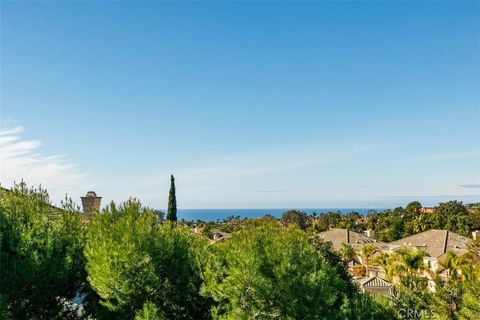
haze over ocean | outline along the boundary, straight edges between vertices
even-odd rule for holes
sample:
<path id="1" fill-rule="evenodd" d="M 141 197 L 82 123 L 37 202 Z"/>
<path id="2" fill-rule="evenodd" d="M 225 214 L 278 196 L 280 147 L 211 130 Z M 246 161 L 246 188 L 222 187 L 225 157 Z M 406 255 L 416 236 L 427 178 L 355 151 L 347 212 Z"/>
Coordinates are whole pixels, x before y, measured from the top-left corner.
<path id="1" fill-rule="evenodd" d="M 240 218 L 260 218 L 267 214 L 269 214 L 275 217 L 280 218 L 283 212 L 293 209 L 294 208 L 260 208 L 254 209 L 178 209 L 178 219 L 210 221 L 222 220 L 230 216 L 240 216 Z M 308 214 L 317 213 L 317 214 L 331 212 L 335 212 L 340 211 L 343 215 L 352 212 L 357 212 L 363 215 L 369 213 L 369 211 L 375 211 L 384 210 L 384 208 L 301 208 L 296 210 L 303 211 Z M 166 212 L 165 208 L 163 211 Z"/>

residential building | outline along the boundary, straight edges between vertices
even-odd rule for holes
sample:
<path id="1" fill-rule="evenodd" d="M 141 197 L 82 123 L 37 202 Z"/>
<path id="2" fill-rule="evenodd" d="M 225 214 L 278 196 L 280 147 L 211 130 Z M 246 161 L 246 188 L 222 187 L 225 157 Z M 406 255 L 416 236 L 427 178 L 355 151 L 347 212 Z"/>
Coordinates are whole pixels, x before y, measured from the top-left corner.
<path id="1" fill-rule="evenodd" d="M 360 280 L 362 281 L 358 281 L 361 292 L 365 293 L 369 293 L 375 297 L 382 296 L 387 296 L 391 295 L 391 284 L 387 281 L 386 280 L 376 276 L 375 276 Z"/>
<path id="2" fill-rule="evenodd" d="M 401 248 L 416 248 L 424 251 L 428 255 L 424 258 L 424 262 L 426 269 L 423 274 L 429 281 L 430 290 L 435 291 L 435 278 L 438 274 L 442 278 L 447 278 L 452 273 L 444 265 L 448 252 L 454 252 L 458 257 L 468 252 L 468 244 L 470 239 L 455 233 L 445 230 L 432 229 L 427 231 L 407 237 L 388 243 L 391 251 Z"/>

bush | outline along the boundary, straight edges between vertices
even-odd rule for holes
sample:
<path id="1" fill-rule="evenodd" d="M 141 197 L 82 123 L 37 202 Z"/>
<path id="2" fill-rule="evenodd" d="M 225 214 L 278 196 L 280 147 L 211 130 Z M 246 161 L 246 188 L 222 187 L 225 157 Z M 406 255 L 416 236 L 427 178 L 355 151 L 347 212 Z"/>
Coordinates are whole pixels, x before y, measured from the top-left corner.
<path id="1" fill-rule="evenodd" d="M 65 304 L 69 303 L 80 289 L 85 281 L 86 275 L 84 267 L 83 247 L 85 238 L 84 226 L 78 214 L 61 210 L 53 207 L 48 202 L 48 193 L 44 190 L 26 188 L 25 183 L 15 186 L 14 191 L 0 190 L 0 233 L 1 253 L 0 257 L 1 307 L 1 318 L 31 319 L 64 319 Z"/>
<path id="2" fill-rule="evenodd" d="M 212 248 L 211 256 L 205 272 L 205 280 L 201 293 L 212 298 L 219 304 L 212 308 L 212 314 L 215 319 L 270 319 L 274 318 L 287 319 L 339 319 L 348 306 L 348 284 L 310 243 L 303 232 L 294 227 L 282 228 L 277 223 L 265 221 L 263 224 L 247 227 L 224 242 L 215 244 Z"/>
<path id="3" fill-rule="evenodd" d="M 203 319 L 207 317 L 209 306 L 208 300 L 198 295 L 201 282 L 200 274 L 206 243 L 188 232 L 169 223 L 161 225 L 154 214 L 149 209 L 143 209 L 138 201 L 133 199 L 118 207 L 112 204 L 107 211 L 94 217 L 90 224 L 86 249 L 88 279 L 92 287 L 101 298 L 101 302 L 119 318 L 132 319 L 138 311 L 145 307 L 145 302 L 153 303 L 158 309 L 158 313 L 168 319 Z"/>

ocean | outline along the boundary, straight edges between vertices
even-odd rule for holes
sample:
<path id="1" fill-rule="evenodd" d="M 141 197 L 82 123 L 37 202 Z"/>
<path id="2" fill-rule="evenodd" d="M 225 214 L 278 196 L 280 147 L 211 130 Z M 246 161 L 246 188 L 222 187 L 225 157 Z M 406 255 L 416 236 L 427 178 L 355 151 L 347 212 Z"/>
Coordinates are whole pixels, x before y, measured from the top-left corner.
<path id="1" fill-rule="evenodd" d="M 267 214 L 269 214 L 280 219 L 282 213 L 292 209 L 284 208 L 273 208 L 271 209 L 177 209 L 177 215 L 178 219 L 192 220 L 213 221 L 222 220 L 230 216 L 240 216 L 240 218 L 260 218 Z M 340 213 L 345 214 L 352 212 L 357 212 L 360 214 L 364 215 L 371 211 L 380 211 L 384 208 L 304 208 L 295 210 L 303 211 L 308 214 L 317 213 L 317 214 L 329 212 L 335 212 L 339 211 Z"/>

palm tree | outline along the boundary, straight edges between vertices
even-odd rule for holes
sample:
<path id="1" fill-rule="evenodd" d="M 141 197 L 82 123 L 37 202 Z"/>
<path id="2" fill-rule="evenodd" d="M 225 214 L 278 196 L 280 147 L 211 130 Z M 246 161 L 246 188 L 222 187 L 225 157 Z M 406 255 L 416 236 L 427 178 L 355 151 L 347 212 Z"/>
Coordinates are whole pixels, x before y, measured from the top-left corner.
<path id="1" fill-rule="evenodd" d="M 459 269 L 461 262 L 457 254 L 452 251 L 448 251 L 444 260 L 441 261 L 440 264 L 449 270 L 449 274 L 453 279 L 457 278 L 458 269 Z"/>
<path id="2" fill-rule="evenodd" d="M 346 243 L 342 243 L 341 247 L 339 248 L 339 252 L 343 260 L 348 263 L 349 262 L 353 260 L 356 255 L 356 253 L 354 249 L 351 245 Z"/>
<path id="3" fill-rule="evenodd" d="M 377 249 L 376 248 L 373 244 L 367 243 L 369 244 L 365 244 L 362 248 L 362 261 L 364 264 L 366 268 L 366 272 L 368 276 L 368 269 L 370 260 Z"/>
<path id="4" fill-rule="evenodd" d="M 422 214 L 414 218 L 413 223 L 413 229 L 414 233 L 420 233 L 427 230 L 429 226 L 429 220 L 427 216 L 428 215 Z"/>
<path id="5" fill-rule="evenodd" d="M 379 265 L 383 268 L 386 269 L 387 265 L 388 267 L 389 259 L 390 255 L 386 253 L 381 253 L 381 254 L 372 260 L 372 262 Z"/>
<path id="6" fill-rule="evenodd" d="M 401 280 L 405 278 L 416 273 L 424 268 L 424 262 L 423 260 L 426 255 L 424 251 L 417 249 L 403 248 L 395 251 L 388 256 L 388 258 L 384 259 L 384 267 L 387 275 L 387 279 L 391 281 L 394 276 L 398 276 Z"/>

